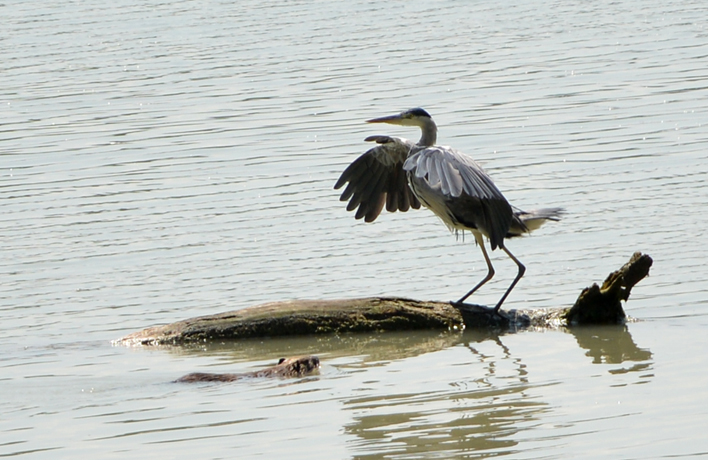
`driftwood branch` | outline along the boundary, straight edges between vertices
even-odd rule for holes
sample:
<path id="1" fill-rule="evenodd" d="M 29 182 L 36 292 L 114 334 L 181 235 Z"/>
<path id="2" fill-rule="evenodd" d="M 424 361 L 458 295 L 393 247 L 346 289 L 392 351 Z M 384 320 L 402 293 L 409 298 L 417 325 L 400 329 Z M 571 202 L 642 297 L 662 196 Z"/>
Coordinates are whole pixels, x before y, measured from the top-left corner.
<path id="1" fill-rule="evenodd" d="M 624 321 L 626 317 L 620 301 L 627 301 L 632 288 L 641 280 L 648 275 L 653 261 L 649 256 L 636 252 L 624 266 L 609 275 L 600 288 L 596 283 L 584 289 L 575 303 L 563 317 L 568 325 L 592 324 L 618 324 Z"/>
<path id="2" fill-rule="evenodd" d="M 647 275 L 652 262 L 649 256 L 635 253 L 627 264 L 607 277 L 601 288 L 596 285 L 584 289 L 573 307 L 564 309 L 512 310 L 496 315 L 489 308 L 476 305 L 453 306 L 443 302 L 426 302 L 408 299 L 379 297 L 358 299 L 285 301 L 266 304 L 235 311 L 189 319 L 166 325 L 147 328 L 124 337 L 114 342 L 126 345 L 182 344 L 215 340 L 276 336 L 382 331 L 421 330 L 461 330 L 465 328 L 480 328 L 513 330 L 530 327 L 559 327 L 581 324 L 621 324 L 626 318 L 620 302 L 626 301 L 633 286 Z"/>

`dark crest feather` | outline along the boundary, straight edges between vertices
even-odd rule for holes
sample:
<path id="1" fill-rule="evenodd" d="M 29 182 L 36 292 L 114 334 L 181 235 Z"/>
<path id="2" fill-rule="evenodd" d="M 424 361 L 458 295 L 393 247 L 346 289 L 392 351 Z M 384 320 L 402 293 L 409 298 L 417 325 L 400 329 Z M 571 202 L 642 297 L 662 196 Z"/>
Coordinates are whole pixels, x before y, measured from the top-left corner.
<path id="1" fill-rule="evenodd" d="M 423 109 L 419 107 L 418 108 L 414 108 L 409 110 L 409 114 L 410 112 L 411 114 L 419 117 L 423 117 L 432 118 L 428 112 Z"/>

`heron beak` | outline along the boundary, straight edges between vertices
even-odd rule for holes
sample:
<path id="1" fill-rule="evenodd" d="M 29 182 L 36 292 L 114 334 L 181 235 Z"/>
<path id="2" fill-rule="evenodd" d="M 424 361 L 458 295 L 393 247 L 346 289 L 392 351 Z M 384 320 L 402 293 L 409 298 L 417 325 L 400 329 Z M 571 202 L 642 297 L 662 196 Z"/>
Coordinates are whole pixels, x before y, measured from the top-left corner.
<path id="1" fill-rule="evenodd" d="M 403 119 L 400 114 L 395 114 L 397 115 L 392 115 L 378 118 L 372 119 L 365 121 L 368 123 L 385 123 L 401 125 Z"/>

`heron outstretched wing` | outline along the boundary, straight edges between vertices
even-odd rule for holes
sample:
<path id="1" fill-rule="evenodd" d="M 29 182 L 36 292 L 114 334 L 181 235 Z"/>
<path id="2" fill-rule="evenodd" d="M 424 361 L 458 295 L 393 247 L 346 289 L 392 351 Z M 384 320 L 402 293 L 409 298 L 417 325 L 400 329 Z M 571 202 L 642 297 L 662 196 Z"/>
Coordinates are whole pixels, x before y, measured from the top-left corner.
<path id="1" fill-rule="evenodd" d="M 485 199 L 505 198 L 481 166 L 469 157 L 449 147 L 432 146 L 417 151 L 406 160 L 403 167 L 407 171 L 414 171 L 417 178 L 425 178 L 431 188 L 439 188 L 442 193 L 449 197 L 460 197 L 463 191 L 470 196 Z"/>
<path id="2" fill-rule="evenodd" d="M 384 206 L 390 212 L 400 211 L 404 212 L 411 208 L 419 209 L 421 204 L 410 189 L 408 185 L 406 173 L 402 167 L 412 148 L 417 147 L 414 143 L 402 138 L 380 135 L 368 137 L 364 140 L 375 142 L 379 145 L 369 150 L 351 163 L 341 175 L 333 188 L 338 189 L 348 182 L 347 186 L 340 197 L 340 201 L 349 201 L 347 208 L 348 212 L 357 209 L 355 219 L 364 218 L 366 222 L 373 222 L 380 214 Z"/>
<path id="3" fill-rule="evenodd" d="M 402 168 L 414 176 L 414 180 L 424 181 L 428 188 L 444 197 L 446 211 L 443 220 L 448 216 L 453 222 L 446 222 L 455 228 L 455 221 L 469 228 L 476 228 L 485 233 L 490 240 L 492 248 L 503 247 L 503 240 L 509 229 L 513 217 L 510 205 L 485 171 L 474 160 L 449 147 L 430 146 L 413 153 L 405 162 Z"/>

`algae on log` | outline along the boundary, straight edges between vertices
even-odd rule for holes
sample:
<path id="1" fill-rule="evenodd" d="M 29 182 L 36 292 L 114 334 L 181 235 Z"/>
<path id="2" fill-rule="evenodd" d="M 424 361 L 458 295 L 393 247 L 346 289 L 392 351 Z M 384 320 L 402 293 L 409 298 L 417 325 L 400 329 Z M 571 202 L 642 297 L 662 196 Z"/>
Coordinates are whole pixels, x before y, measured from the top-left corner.
<path id="1" fill-rule="evenodd" d="M 553 328 L 584 324 L 622 324 L 626 318 L 620 302 L 627 300 L 633 286 L 647 275 L 652 262 L 650 256 L 635 253 L 627 264 L 609 275 L 601 287 L 594 285 L 583 290 L 575 305 L 571 308 L 502 311 L 499 316 L 486 307 L 469 304 L 454 307 L 450 303 L 379 297 L 356 299 L 287 301 L 270 303 L 235 311 L 189 319 L 166 325 L 148 328 L 118 339 L 115 343 L 130 345 L 184 344 L 211 340 L 332 333 L 415 330 L 461 330 L 465 328 L 504 330 L 516 330 L 529 327 Z"/>
<path id="2" fill-rule="evenodd" d="M 448 303 L 434 302 L 425 302 L 399 298 L 375 298 L 358 299 L 285 301 L 270 303 L 231 312 L 194 318 L 162 326 L 152 327 L 126 336 L 116 342 L 128 345 L 139 345 L 178 344 L 206 340 L 331 333 L 428 329 L 463 329 L 462 318 L 457 310 Z"/>

